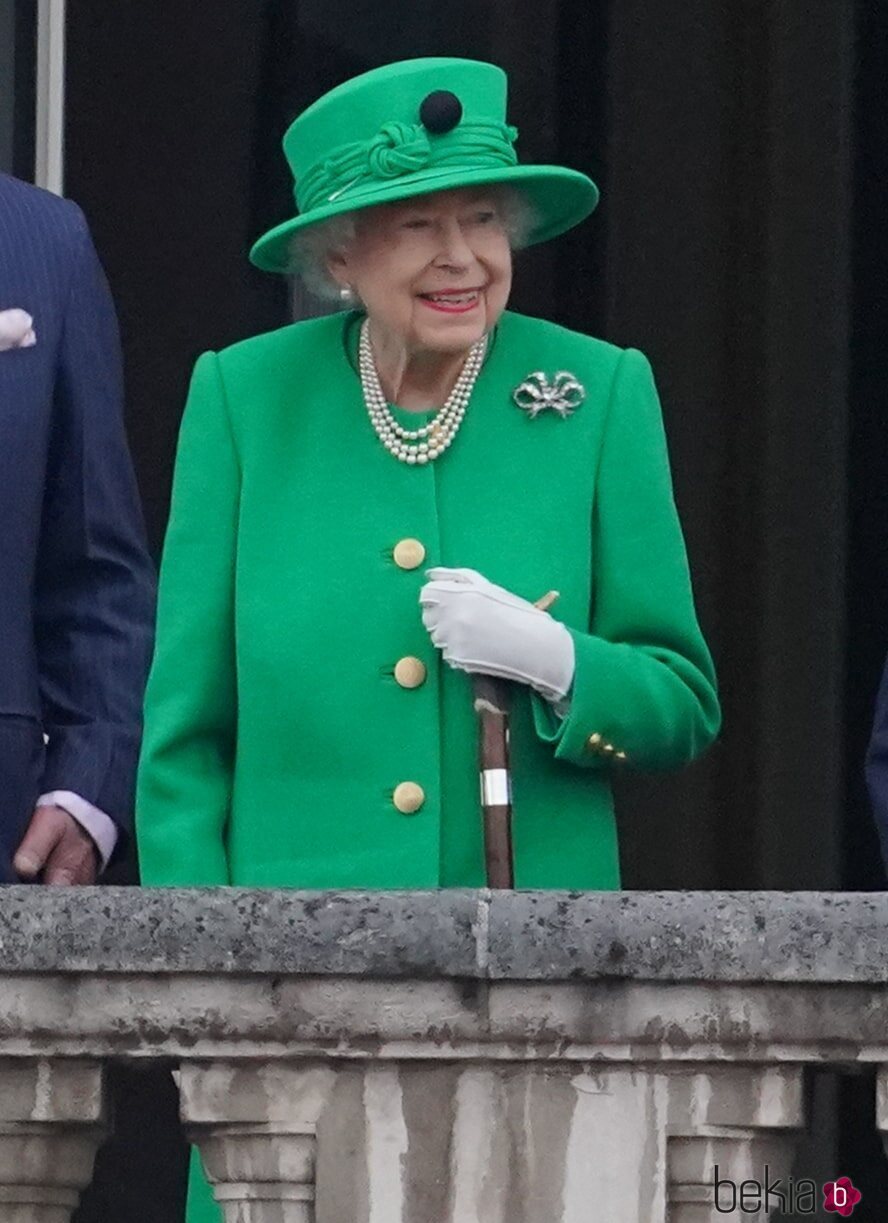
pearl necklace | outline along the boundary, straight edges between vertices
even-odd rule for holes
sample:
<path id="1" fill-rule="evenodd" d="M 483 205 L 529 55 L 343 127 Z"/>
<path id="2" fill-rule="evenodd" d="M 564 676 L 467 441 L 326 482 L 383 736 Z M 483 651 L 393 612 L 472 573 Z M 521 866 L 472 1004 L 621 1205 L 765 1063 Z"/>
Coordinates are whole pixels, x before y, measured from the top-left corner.
<path id="1" fill-rule="evenodd" d="M 359 348 L 359 366 L 363 397 L 375 432 L 386 449 L 403 463 L 422 465 L 434 460 L 450 446 L 461 424 L 484 359 L 487 343 L 486 336 L 473 344 L 453 389 L 442 407 L 428 424 L 415 430 L 407 430 L 396 420 L 389 407 L 380 383 L 373 357 L 369 334 L 369 320 L 365 319 L 361 328 Z"/>

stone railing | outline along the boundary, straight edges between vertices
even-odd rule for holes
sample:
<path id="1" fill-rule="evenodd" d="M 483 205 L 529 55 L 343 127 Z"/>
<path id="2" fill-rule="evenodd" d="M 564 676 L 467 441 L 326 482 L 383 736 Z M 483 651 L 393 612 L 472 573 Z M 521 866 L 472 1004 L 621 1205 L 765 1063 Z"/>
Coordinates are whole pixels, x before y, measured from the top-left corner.
<path id="1" fill-rule="evenodd" d="M 104 1130 L 103 1065 L 110 1059 L 163 1059 L 178 1066 L 182 1119 L 202 1155 L 227 1223 L 659 1223 L 705 1223 L 730 1216 L 733 1185 L 787 1175 L 805 1118 L 804 1070 L 809 1065 L 878 1063 L 878 1125 L 888 1131 L 888 910 L 882 895 L 638 893 L 315 893 L 221 890 L 42 889 L 12 887 L 0 891 L 0 1217 L 7 1223 L 65 1223 L 85 1183 Z M 748 1191 L 741 1219 L 761 1218 Z M 723 1196 L 713 1201 L 716 1164 Z"/>

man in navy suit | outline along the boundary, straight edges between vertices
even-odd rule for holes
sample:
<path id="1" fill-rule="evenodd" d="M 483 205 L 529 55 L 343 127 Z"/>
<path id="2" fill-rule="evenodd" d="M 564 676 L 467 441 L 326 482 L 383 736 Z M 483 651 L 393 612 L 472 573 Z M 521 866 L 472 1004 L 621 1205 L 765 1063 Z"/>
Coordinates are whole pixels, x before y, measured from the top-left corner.
<path id="1" fill-rule="evenodd" d="M 888 869 L 888 663 L 886 661 L 876 702 L 875 715 L 866 763 L 866 779 L 881 846 L 883 862 Z"/>
<path id="2" fill-rule="evenodd" d="M 145 546 L 137 492 L 123 428 L 120 350 L 114 309 L 85 221 L 74 204 L 0 173 L 0 882 L 36 880 L 52 884 L 89 884 L 126 841 L 131 825 L 143 690 L 151 646 L 155 581 Z"/>

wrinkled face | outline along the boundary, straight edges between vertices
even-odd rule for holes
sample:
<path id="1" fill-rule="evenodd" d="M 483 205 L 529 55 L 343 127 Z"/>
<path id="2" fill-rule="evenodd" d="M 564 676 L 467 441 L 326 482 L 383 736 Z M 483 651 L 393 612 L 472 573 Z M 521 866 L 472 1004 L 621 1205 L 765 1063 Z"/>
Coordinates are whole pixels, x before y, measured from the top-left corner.
<path id="1" fill-rule="evenodd" d="M 346 250 L 331 256 L 330 271 L 340 284 L 350 286 L 365 305 L 373 327 L 402 344 L 410 352 L 458 353 L 464 351 L 495 325 L 506 305 L 511 286 L 512 263 L 510 246 L 495 191 L 459 189 L 362 210 L 355 215 L 356 237 Z"/>

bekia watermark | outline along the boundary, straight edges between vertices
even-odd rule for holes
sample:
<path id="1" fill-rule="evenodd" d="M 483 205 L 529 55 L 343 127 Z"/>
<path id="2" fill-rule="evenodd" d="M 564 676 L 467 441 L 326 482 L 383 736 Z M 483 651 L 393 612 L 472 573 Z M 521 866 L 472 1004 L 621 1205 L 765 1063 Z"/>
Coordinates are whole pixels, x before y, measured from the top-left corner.
<path id="1" fill-rule="evenodd" d="M 769 1166 L 765 1164 L 763 1181 L 748 1179 L 738 1183 L 729 1178 L 721 1178 L 719 1167 L 716 1163 L 713 1174 L 713 1201 L 718 1214 L 760 1215 L 778 1211 L 783 1214 L 815 1215 L 821 1210 L 843 1217 L 850 1217 L 862 1196 L 848 1177 L 843 1176 L 823 1184 L 820 1190 L 814 1180 L 780 1177 L 772 1180 Z"/>

